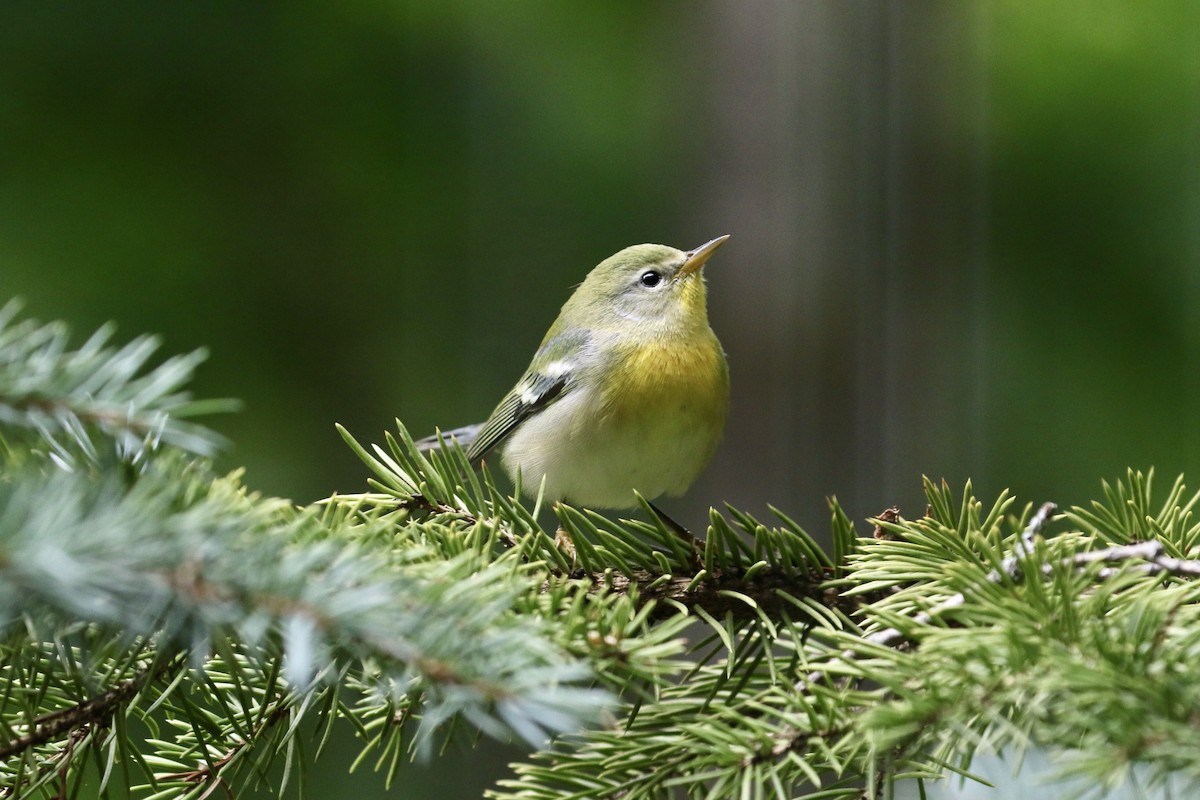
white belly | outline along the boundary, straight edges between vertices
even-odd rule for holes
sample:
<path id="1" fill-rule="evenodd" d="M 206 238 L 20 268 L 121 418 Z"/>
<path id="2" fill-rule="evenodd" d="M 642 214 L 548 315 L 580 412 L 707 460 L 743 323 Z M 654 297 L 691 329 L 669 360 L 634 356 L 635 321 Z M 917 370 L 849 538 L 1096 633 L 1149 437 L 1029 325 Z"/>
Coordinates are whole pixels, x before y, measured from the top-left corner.
<path id="1" fill-rule="evenodd" d="M 545 480 L 545 498 L 592 507 L 636 508 L 635 489 L 648 499 L 683 493 L 699 474 L 711 456 L 721 431 L 712 432 L 712 419 L 685 404 L 669 409 L 657 409 L 615 425 L 605 420 L 594 394 L 580 389 L 565 396 L 520 424 L 502 447 L 502 464 L 515 481 L 519 472 L 523 491 L 534 497 Z"/>

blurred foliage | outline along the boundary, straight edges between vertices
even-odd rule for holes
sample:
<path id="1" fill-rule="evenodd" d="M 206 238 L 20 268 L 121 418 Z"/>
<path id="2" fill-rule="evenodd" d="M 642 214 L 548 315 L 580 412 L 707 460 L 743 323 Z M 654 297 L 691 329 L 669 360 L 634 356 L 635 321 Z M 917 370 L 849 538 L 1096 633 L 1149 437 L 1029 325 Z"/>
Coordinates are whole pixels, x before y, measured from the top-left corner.
<path id="1" fill-rule="evenodd" d="M 1013 477 L 1019 487 L 1040 485 L 1079 495 L 1088 489 L 1084 471 L 1111 473 L 1130 463 L 1154 463 L 1169 473 L 1194 468 L 1200 453 L 1200 435 L 1181 422 L 1193 414 L 1200 386 L 1193 375 L 1200 339 L 1194 308 L 1200 300 L 1200 71 L 1200 7 L 1185 0 L 1160 0 L 1145 4 L 1033 4 L 1014 1 L 992 4 L 988 15 L 987 104 L 989 288 L 991 386 L 995 389 L 987 444 L 996 474 Z"/>

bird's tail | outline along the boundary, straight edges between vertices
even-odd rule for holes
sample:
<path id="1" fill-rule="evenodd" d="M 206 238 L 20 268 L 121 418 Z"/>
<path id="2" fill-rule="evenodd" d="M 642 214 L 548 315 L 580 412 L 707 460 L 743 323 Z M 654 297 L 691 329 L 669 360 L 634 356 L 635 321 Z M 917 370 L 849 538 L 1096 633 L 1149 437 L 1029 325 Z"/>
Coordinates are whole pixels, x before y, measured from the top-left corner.
<path id="1" fill-rule="evenodd" d="M 441 431 L 436 434 L 420 439 L 415 442 L 419 452 L 426 454 L 441 447 L 443 443 L 456 442 L 465 450 L 469 449 L 483 425 L 479 423 L 445 431 Z"/>

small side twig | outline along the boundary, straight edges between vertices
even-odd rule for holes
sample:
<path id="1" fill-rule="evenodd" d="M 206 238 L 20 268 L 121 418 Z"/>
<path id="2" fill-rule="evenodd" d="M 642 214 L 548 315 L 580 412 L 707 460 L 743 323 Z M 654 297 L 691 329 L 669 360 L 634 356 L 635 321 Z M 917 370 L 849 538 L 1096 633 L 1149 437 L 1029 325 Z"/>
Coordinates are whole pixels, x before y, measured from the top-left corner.
<path id="1" fill-rule="evenodd" d="M 1079 566 L 1095 563 L 1116 563 L 1138 559 L 1146 562 L 1135 567 L 1149 574 L 1167 574 L 1191 577 L 1200 577 L 1200 560 L 1181 559 L 1165 555 L 1162 543 L 1156 540 L 1150 540 L 1129 545 L 1114 546 L 1104 550 L 1081 553 L 1074 556 L 1071 560 L 1074 565 Z M 1117 573 L 1118 568 L 1106 567 L 1097 573 L 1098 577 L 1105 580 Z"/>
<path id="2" fill-rule="evenodd" d="M 155 777 L 161 780 L 178 780 L 193 784 L 202 784 L 208 786 L 199 798 L 208 798 L 220 788 L 231 799 L 234 795 L 222 774 L 226 767 L 256 743 L 267 731 L 288 718 L 294 698 L 286 694 L 276 698 L 273 709 L 260 719 L 250 736 L 227 749 L 220 757 L 193 770 L 174 773 L 159 773 Z"/>
<path id="3" fill-rule="evenodd" d="M 414 494 L 399 503 L 400 507 L 432 514 L 442 514 L 454 516 L 469 524 L 475 524 L 479 521 L 477 517 L 465 510 L 442 503 L 433 501 L 422 494 Z"/>

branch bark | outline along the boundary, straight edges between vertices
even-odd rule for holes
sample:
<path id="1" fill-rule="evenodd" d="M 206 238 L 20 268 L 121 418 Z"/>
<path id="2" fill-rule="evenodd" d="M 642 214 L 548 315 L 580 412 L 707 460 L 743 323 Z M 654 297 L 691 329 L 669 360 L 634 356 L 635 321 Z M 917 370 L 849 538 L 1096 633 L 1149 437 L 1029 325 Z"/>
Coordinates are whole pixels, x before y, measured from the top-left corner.
<path id="1" fill-rule="evenodd" d="M 21 754 L 32 748 L 59 738 L 70 731 L 88 725 L 108 725 L 119 709 L 153 681 L 164 675 L 182 667 L 186 659 L 186 654 L 181 653 L 171 658 L 153 663 L 133 676 L 101 694 L 60 710 L 38 717 L 29 731 L 23 735 L 0 744 L 0 759 L 7 759 Z"/>

